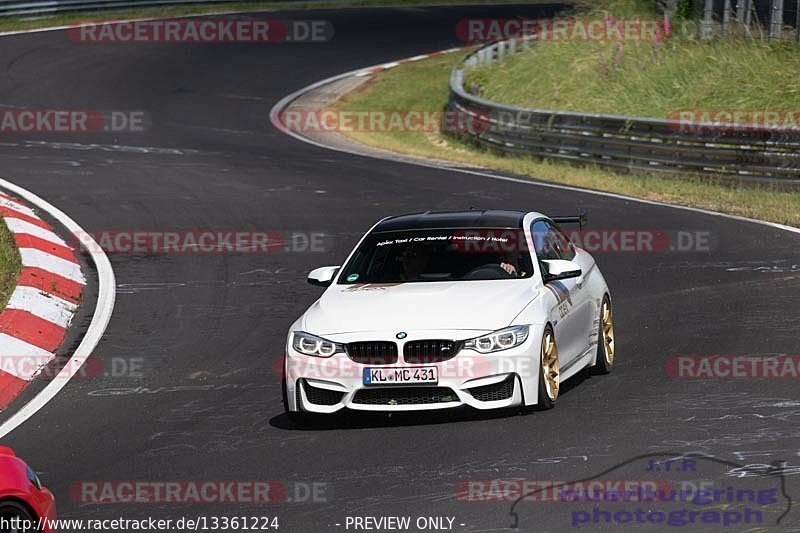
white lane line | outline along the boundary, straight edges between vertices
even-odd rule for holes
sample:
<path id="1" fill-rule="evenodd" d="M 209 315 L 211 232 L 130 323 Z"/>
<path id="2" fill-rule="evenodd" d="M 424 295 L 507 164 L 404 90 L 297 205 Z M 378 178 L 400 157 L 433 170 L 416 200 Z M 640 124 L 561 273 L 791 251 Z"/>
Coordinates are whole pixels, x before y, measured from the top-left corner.
<path id="1" fill-rule="evenodd" d="M 768 226 L 785 231 L 800 234 L 800 228 L 777 223 L 714 211 L 702 208 L 672 204 L 651 200 L 637 198 L 609 192 L 597 191 L 571 186 L 540 182 L 532 182 L 528 180 L 510 176 L 496 175 L 485 172 L 445 167 L 435 167 L 448 170 L 492 178 L 500 180 L 552 188 L 596 195 L 661 207 L 673 208 L 745 222 Z"/>
<path id="2" fill-rule="evenodd" d="M 64 240 L 54 233 L 54 232 L 21 219 L 9 216 L 5 218 L 6 224 L 11 232 L 17 234 L 25 234 L 40 238 L 49 242 L 63 246 L 67 246 Z"/>
<path id="3" fill-rule="evenodd" d="M 35 248 L 20 248 L 19 250 L 23 266 L 39 268 L 84 285 L 86 284 L 86 280 L 78 264 L 64 259 Z"/>
<path id="4" fill-rule="evenodd" d="M 72 355 L 70 365 L 66 365 L 53 380 L 49 383 L 32 399 L 15 413 L 0 426 L 0 438 L 4 437 L 31 417 L 55 397 L 77 372 L 98 344 L 107 327 L 113 311 L 116 293 L 115 276 L 109 260 L 102 248 L 92 239 L 86 231 L 62 211 L 37 195 L 7 180 L 0 178 L 0 186 L 21 197 L 60 222 L 72 235 L 83 235 L 85 239 L 91 239 L 93 246 L 88 246 L 88 252 L 96 267 L 99 282 L 97 303 L 91 322 L 79 345 Z"/>
<path id="5" fill-rule="evenodd" d="M 25 381 L 29 381 L 38 373 L 39 369 L 55 357 L 53 353 L 28 343 L 24 341 L 4 333 L 0 333 L 0 370 Z"/>
<path id="6" fill-rule="evenodd" d="M 369 74 L 370 70 L 381 65 L 370 67 L 364 67 L 315 82 L 284 97 L 273 106 L 270 112 L 271 123 L 281 132 L 305 143 L 322 148 L 358 156 L 407 164 L 446 171 L 467 174 L 539 187 L 544 187 L 606 197 L 655 206 L 681 210 L 766 226 L 800 235 L 800 228 L 772 222 L 719 212 L 701 208 L 667 203 L 633 197 L 615 193 L 585 189 L 573 186 L 534 181 L 535 178 L 526 179 L 478 170 L 473 170 L 417 160 L 405 154 L 397 153 L 408 158 L 403 160 L 387 158 L 371 152 L 362 152 L 344 147 L 328 145 L 303 136 L 283 126 L 280 120 L 281 112 L 295 100 L 310 91 L 345 78 Z M 456 48 L 441 52 L 450 53 L 460 49 Z"/>
<path id="7" fill-rule="evenodd" d="M 69 327 L 75 312 L 79 306 L 53 295 L 44 293 L 38 288 L 27 286 L 17 286 L 10 297 L 7 308 L 16 309 L 26 311 L 38 317 L 55 324 L 65 329 Z"/>

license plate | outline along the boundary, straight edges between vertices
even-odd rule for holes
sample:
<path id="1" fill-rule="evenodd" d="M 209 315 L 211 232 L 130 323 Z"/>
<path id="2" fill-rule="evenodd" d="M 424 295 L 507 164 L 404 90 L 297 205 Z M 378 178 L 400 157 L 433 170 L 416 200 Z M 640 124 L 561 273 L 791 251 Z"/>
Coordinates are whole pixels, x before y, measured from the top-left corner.
<path id="1" fill-rule="evenodd" d="M 434 366 L 428 367 L 385 368 L 367 368 L 363 369 L 363 381 L 364 385 L 384 385 L 407 384 L 434 384 L 438 383 L 438 368 Z"/>

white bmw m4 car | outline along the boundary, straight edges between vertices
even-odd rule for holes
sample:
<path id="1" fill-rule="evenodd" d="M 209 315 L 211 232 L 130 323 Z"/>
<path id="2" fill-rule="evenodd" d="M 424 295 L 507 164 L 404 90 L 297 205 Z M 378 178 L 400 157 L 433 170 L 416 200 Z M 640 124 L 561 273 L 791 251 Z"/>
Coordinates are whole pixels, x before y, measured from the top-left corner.
<path id="1" fill-rule="evenodd" d="M 492 210 L 412 214 L 382 219 L 363 237 L 342 266 L 321 267 L 309 273 L 308 282 L 326 288 L 320 298 L 291 326 L 286 345 L 283 388 L 284 405 L 291 418 L 307 413 L 331 414 L 345 409 L 386 412 L 443 409 L 465 406 L 483 410 L 523 406 L 554 407 L 561 383 L 589 366 L 596 373 L 608 373 L 613 367 L 615 343 L 611 297 L 606 283 L 592 256 L 571 243 L 558 224 L 583 224 L 584 217 L 550 217 L 534 212 Z"/>

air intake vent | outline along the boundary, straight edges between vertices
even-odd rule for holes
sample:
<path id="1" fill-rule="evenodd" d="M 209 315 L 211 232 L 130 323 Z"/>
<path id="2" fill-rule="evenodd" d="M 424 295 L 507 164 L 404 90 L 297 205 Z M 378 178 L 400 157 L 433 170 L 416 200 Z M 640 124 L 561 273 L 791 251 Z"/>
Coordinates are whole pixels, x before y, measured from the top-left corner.
<path id="1" fill-rule="evenodd" d="M 398 359 L 398 349 L 396 343 L 384 341 L 370 341 L 366 342 L 354 342 L 346 345 L 346 351 L 351 360 L 364 365 L 387 365 L 397 363 Z"/>
<path id="2" fill-rule="evenodd" d="M 358 391 L 353 399 L 353 403 L 359 404 L 378 405 L 413 405 L 458 402 L 459 400 L 457 396 L 452 389 L 444 387 L 396 387 L 392 388 L 385 388 L 363 389 Z"/>
<path id="3" fill-rule="evenodd" d="M 506 400 L 512 397 L 514 390 L 514 376 L 511 375 L 503 381 L 495 384 L 467 389 L 470 394 L 476 399 L 480 401 L 495 401 Z"/>
<path id="4" fill-rule="evenodd" d="M 314 387 L 304 381 L 302 383 L 306 397 L 311 404 L 329 406 L 338 404 L 342 399 L 345 393 L 336 391 L 315 387 Z"/>
<path id="5" fill-rule="evenodd" d="M 407 342 L 404 346 L 404 358 L 407 363 L 416 364 L 426 364 L 442 362 L 452 358 L 457 354 L 460 349 L 460 343 L 450 340 L 418 340 Z"/>

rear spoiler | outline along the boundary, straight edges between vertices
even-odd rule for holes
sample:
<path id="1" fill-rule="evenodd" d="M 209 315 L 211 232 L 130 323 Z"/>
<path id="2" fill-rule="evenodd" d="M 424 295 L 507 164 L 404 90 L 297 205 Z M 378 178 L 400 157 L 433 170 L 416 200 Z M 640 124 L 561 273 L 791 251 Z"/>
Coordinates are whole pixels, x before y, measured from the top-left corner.
<path id="1" fill-rule="evenodd" d="M 576 216 L 557 216 L 551 217 L 551 220 L 557 224 L 579 224 L 579 230 L 583 230 L 581 229 L 588 224 L 588 219 L 586 213 L 582 213 Z"/>

